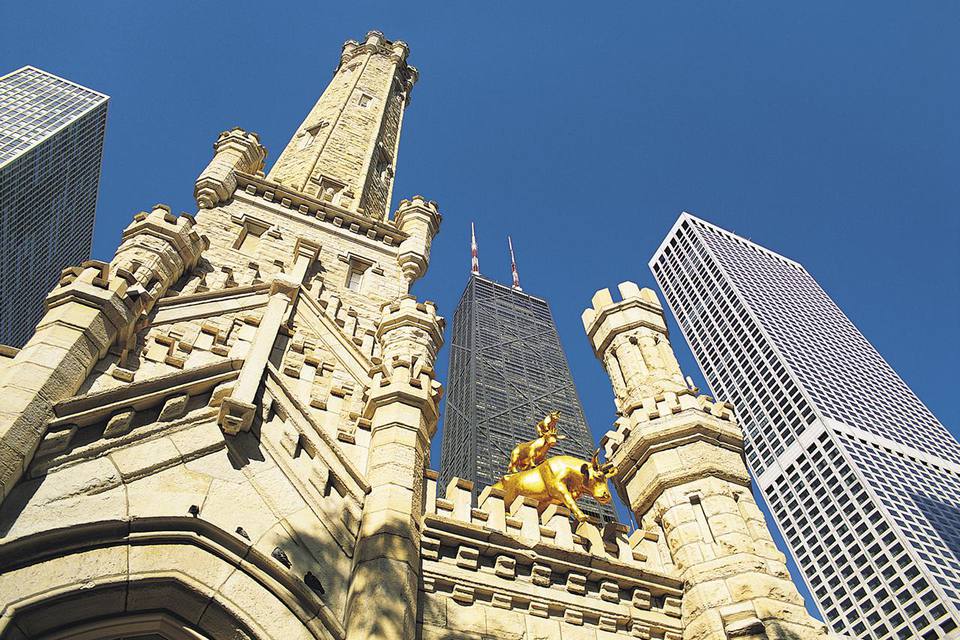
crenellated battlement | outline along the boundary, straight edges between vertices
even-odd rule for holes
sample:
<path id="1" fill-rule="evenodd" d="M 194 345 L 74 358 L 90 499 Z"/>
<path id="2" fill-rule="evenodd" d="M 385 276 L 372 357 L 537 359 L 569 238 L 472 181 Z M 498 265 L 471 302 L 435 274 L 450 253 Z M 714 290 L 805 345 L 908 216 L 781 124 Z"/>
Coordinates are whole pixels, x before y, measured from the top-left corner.
<path id="1" fill-rule="evenodd" d="M 656 529 L 629 531 L 626 526 L 612 522 L 601 529 L 588 522 L 572 528 L 569 511 L 564 506 L 550 505 L 539 514 L 536 502 L 522 496 L 506 506 L 502 492 L 491 487 L 484 488 L 475 507 L 472 501 L 472 482 L 454 477 L 438 497 L 437 472 L 428 471 L 426 476 L 424 525 L 421 546 L 425 598 L 424 625 L 438 624 L 430 612 L 446 600 L 448 613 L 453 607 L 465 617 L 483 616 L 488 633 L 519 633 L 518 629 L 570 625 L 609 632 L 629 633 L 636 638 L 681 638 L 680 611 L 682 588 L 660 532 Z M 450 620 L 450 629 L 459 629 L 460 620 Z"/>
<path id="2" fill-rule="evenodd" d="M 642 404 L 634 409 L 630 415 L 630 419 L 620 418 L 616 421 L 614 429 L 605 433 L 599 442 L 607 458 L 612 457 L 618 450 L 620 446 L 631 434 L 634 430 L 642 429 L 646 423 L 651 423 L 661 418 L 678 414 L 690 410 L 708 414 L 719 420 L 729 422 L 731 426 L 739 430 L 732 403 L 726 402 L 719 402 L 706 395 L 699 395 L 695 389 L 687 389 L 674 392 L 666 392 L 643 400 Z"/>
<path id="3" fill-rule="evenodd" d="M 362 54 L 369 54 L 386 56 L 400 65 L 405 77 L 407 95 L 419 77 L 419 72 L 414 66 L 406 64 L 410 49 L 406 42 L 400 40 L 388 41 L 382 32 L 375 30 L 370 30 L 366 35 L 362 43 L 352 39 L 345 41 L 342 48 L 338 70 Z"/>
<path id="4" fill-rule="evenodd" d="M 579 523 L 575 528 L 572 524 L 569 510 L 563 506 L 551 504 L 540 513 L 536 501 L 520 496 L 510 505 L 505 504 L 503 491 L 492 487 L 484 487 L 474 507 L 472 496 L 473 482 L 454 477 L 447 485 L 442 496 L 438 496 L 435 473 L 427 475 L 425 514 L 454 520 L 504 534 L 522 541 L 525 546 L 535 546 L 542 543 L 582 554 L 587 558 L 591 556 L 646 569 L 665 571 L 657 547 L 659 534 L 654 531 L 634 531 L 628 535 L 628 528 L 620 523 L 610 522 L 602 530 L 590 522 Z"/>

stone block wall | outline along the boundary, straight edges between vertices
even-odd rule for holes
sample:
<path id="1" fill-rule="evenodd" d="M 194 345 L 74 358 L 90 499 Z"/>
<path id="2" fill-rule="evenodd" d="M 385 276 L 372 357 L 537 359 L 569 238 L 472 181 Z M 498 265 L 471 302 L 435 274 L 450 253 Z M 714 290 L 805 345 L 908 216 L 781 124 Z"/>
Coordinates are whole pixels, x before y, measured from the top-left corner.
<path id="1" fill-rule="evenodd" d="M 454 478 L 438 497 L 435 472 L 427 476 L 425 515 L 421 548 L 422 574 L 418 625 L 423 640 L 500 638 L 599 639 L 627 638 L 678 640 L 683 636 L 680 615 L 682 587 L 660 534 L 653 530 L 629 532 L 623 525 L 609 524 L 602 531 L 590 523 L 573 528 L 567 509 L 553 505 L 538 513 L 537 505 L 522 497 L 507 507 L 500 493 L 488 488 L 481 493 L 478 506 L 472 505 L 471 483 Z"/>
<path id="2" fill-rule="evenodd" d="M 237 374 L 230 362 L 179 373 L 160 384 L 152 381 L 84 396 L 62 405 L 24 478 L 0 508 L 0 602 L 5 603 L 1 637 L 31 637 L 111 612 L 133 616 L 149 610 L 156 598 L 170 597 L 163 607 L 185 617 L 187 624 L 214 637 L 251 638 L 342 637 L 345 601 L 365 487 L 363 477 L 325 438 L 295 413 L 280 389 L 267 393 L 259 438 L 248 432 L 226 440 L 216 421 L 215 388 Z M 50 616 L 46 595 L 79 589 L 97 596 L 86 608 L 77 604 Z"/>

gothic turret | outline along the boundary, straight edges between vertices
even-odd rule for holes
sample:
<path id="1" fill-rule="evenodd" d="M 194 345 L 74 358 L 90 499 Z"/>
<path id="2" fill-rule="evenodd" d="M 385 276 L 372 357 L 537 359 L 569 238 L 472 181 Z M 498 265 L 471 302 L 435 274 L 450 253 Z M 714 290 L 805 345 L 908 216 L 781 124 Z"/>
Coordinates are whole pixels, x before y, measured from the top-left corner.
<path id="1" fill-rule="evenodd" d="M 808 615 L 787 571 L 783 554 L 776 549 L 762 514 L 752 497 L 750 480 L 743 457 L 743 437 L 730 405 L 701 395 L 687 386 L 669 342 L 662 308 L 654 292 L 627 281 L 619 285 L 622 301 L 614 302 L 609 290 L 600 290 L 593 296 L 592 307 L 583 312 L 583 323 L 597 357 L 604 363 L 615 390 L 619 417 L 616 430 L 607 433 L 602 440 L 609 461 L 616 466 L 615 486 L 643 529 L 665 536 L 670 557 L 685 585 L 682 606 L 685 638 L 738 638 L 757 639 L 788 637 L 803 640 L 826 637 L 824 626 Z"/>

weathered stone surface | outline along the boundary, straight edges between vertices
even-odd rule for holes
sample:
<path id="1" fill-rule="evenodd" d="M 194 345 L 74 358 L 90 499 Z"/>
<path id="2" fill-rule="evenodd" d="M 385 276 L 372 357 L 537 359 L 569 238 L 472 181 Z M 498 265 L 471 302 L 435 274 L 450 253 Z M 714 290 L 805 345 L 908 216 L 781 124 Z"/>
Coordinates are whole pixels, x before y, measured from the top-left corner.
<path id="1" fill-rule="evenodd" d="M 127 498 L 129 506 L 129 516 L 142 517 L 172 515 L 187 515 L 192 505 L 198 508 L 204 505 L 212 480 L 209 476 L 191 471 L 181 465 L 173 467 L 131 482 L 126 487 Z"/>

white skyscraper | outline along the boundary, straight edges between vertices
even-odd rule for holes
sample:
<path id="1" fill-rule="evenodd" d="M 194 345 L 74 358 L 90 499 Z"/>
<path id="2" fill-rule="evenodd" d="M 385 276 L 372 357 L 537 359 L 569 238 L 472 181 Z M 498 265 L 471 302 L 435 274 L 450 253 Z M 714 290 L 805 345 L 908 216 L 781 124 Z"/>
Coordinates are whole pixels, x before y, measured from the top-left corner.
<path id="1" fill-rule="evenodd" d="M 28 66 L 0 77 L 0 343 L 20 347 L 33 333 L 35 325 L 42 315 L 44 298 L 57 281 L 63 267 L 79 264 L 90 257 L 107 113 L 107 96 L 36 68 Z"/>
<path id="2" fill-rule="evenodd" d="M 684 212 L 649 264 L 715 396 L 733 401 L 745 431 L 748 463 L 828 624 L 857 638 L 939 640 L 953 635 L 960 624 L 960 445 L 887 363 L 801 265 Z"/>

